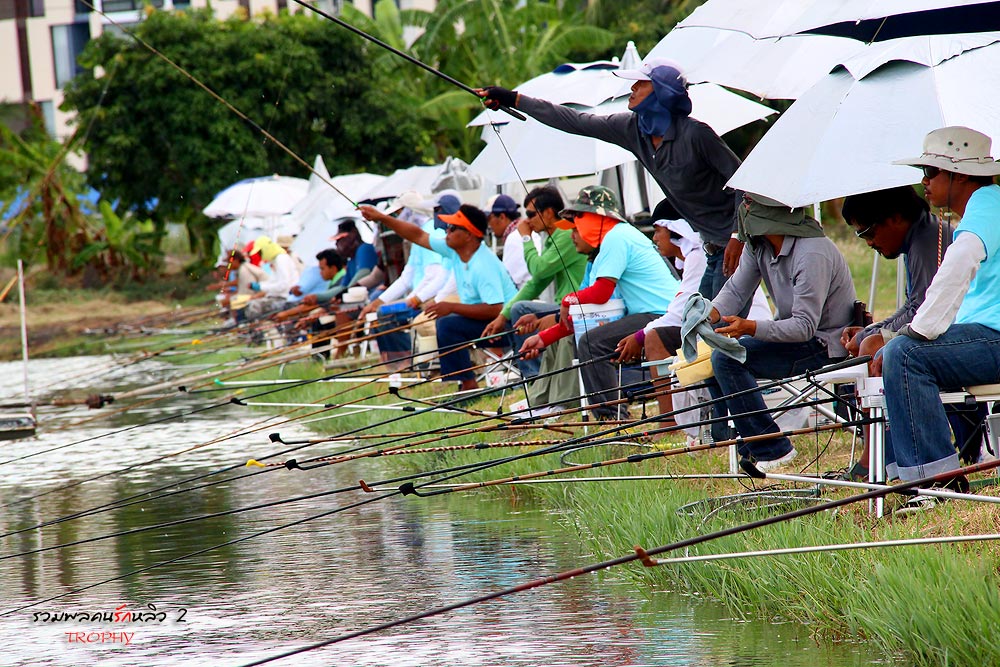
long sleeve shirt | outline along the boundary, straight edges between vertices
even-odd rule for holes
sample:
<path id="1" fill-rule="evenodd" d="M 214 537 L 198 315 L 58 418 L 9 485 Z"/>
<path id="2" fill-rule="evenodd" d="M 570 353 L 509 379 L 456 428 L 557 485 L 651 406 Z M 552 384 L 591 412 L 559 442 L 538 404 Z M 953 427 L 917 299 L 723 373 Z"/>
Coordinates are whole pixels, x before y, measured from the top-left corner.
<path id="1" fill-rule="evenodd" d="M 777 313 L 773 321 L 757 320 L 754 337 L 763 341 L 780 342 L 805 342 L 815 337 L 824 343 L 831 358 L 847 356 L 846 350 L 840 342 L 841 331 L 852 322 L 856 293 L 847 263 L 837 247 L 827 237 L 801 238 L 785 236 L 780 250 L 776 256 L 770 243 L 761 238 L 753 248 L 749 242 L 744 248 L 739 267 L 712 302 L 721 315 L 736 315 L 750 300 L 762 279 L 773 299 Z"/>
<path id="2" fill-rule="evenodd" d="M 618 145 L 633 153 L 661 187 L 672 204 L 705 241 L 720 246 L 727 245 L 735 228 L 737 204 L 742 198 L 741 192 L 726 188 L 726 184 L 740 165 L 740 160 L 720 137 L 706 124 L 686 116 L 675 116 L 659 147 L 654 148 L 650 138 L 639 129 L 638 116 L 631 112 L 602 116 L 578 111 L 542 100 L 519 95 L 516 107 L 542 123 L 569 133 L 591 137 Z"/>
<path id="3" fill-rule="evenodd" d="M 571 231 L 558 229 L 546 238 L 540 254 L 533 243 L 523 243 L 523 257 L 531 277 L 504 307 L 501 313 L 506 319 L 510 319 L 510 312 L 513 305 L 519 302 L 538 298 L 549 284 L 555 282 L 555 294 L 557 303 L 567 294 L 577 289 L 582 281 L 587 258 L 576 251 L 571 238 Z"/>
<path id="4" fill-rule="evenodd" d="M 271 276 L 265 281 L 260 283 L 261 291 L 268 297 L 288 298 L 290 289 L 297 283 L 299 277 L 293 259 L 286 253 L 282 252 L 273 259 L 270 263 L 272 270 Z"/>

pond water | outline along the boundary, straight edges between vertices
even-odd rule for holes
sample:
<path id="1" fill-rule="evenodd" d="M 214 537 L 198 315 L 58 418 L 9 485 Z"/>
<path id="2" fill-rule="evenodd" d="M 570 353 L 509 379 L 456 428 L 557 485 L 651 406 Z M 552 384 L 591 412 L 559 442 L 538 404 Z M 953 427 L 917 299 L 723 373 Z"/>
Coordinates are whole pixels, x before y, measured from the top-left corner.
<path id="1" fill-rule="evenodd" d="M 0 444 L 0 602 L 1 665 L 206 665 L 235 666 L 595 561 L 549 511 L 489 495 L 391 498 L 343 509 L 368 495 L 336 494 L 25 555 L 21 552 L 356 484 L 358 477 L 377 478 L 373 464 L 331 466 L 312 472 L 278 470 L 245 478 L 245 468 L 217 473 L 273 451 L 264 431 L 174 455 L 263 417 L 235 405 L 178 417 L 217 399 L 212 394 L 180 397 L 81 423 L 97 414 L 84 408 L 46 409 L 38 437 Z M 894 663 L 856 644 L 817 645 L 800 625 L 734 621 L 719 605 L 670 593 L 644 590 L 611 571 L 547 586 L 276 661 L 278 665 L 465 666 L 608 665 L 855 666 Z M 109 356 L 30 362 L 35 391 L 58 395 L 68 387 L 88 386 L 103 393 L 156 383 L 177 369 L 152 361 L 120 369 Z M 21 533 L 8 533 L 134 496 L 134 504 Z M 117 612 L 155 616 L 150 622 L 51 620 L 62 614 L 113 614 Z M 142 494 L 169 485 L 209 484 L 213 485 L 152 501 Z M 161 566 L 157 564 L 242 537 L 242 541 Z M 16 398 L 20 381 L 4 383 L 0 401 Z M 21 378 L 18 364 L 0 364 L 0 377 Z M 282 426 L 285 438 L 306 435 Z M 262 536 L 258 533 L 298 522 Z"/>

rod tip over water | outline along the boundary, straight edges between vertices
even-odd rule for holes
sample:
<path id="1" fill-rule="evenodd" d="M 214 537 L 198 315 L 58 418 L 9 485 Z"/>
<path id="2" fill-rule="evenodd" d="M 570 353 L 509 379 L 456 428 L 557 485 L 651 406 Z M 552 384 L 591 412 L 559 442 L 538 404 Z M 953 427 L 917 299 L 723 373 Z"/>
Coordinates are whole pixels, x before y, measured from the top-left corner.
<path id="1" fill-rule="evenodd" d="M 263 468 L 267 466 L 264 464 L 254 459 L 249 459 L 246 464 L 246 467 L 259 467 Z"/>
<path id="2" fill-rule="evenodd" d="M 749 476 L 756 479 L 766 479 L 766 475 L 755 466 L 753 462 L 746 458 L 742 458 L 739 463 L 740 468 Z"/>
<path id="3" fill-rule="evenodd" d="M 270 442 L 275 443 L 279 443 L 284 444 L 281 438 L 280 433 L 270 433 L 269 438 Z"/>
<path id="4" fill-rule="evenodd" d="M 230 403 L 237 405 L 245 406 L 247 404 L 239 398 L 234 396 L 230 398 Z"/>
<path id="5" fill-rule="evenodd" d="M 367 484 L 363 479 L 359 480 L 359 485 L 362 490 L 367 493 L 373 493 L 374 489 Z"/>

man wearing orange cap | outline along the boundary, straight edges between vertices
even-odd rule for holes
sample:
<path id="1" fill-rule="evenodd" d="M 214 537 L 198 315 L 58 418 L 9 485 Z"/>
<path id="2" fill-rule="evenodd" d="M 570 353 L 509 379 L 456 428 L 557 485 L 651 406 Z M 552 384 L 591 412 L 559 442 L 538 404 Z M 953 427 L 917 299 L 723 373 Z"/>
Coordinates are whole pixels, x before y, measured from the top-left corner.
<path id="1" fill-rule="evenodd" d="M 441 301 L 428 306 L 425 312 L 436 318 L 437 341 L 439 349 L 450 348 L 480 337 L 487 324 L 499 314 L 505 302 L 517 294 L 514 284 L 500 260 L 482 242 L 488 225 L 486 215 L 474 206 L 463 204 L 455 214 L 438 216 L 447 225 L 445 237 L 432 236 L 422 229 L 391 217 L 371 206 L 362 206 L 358 209 L 366 219 L 381 223 L 412 243 L 433 250 L 451 262 L 460 303 Z M 467 346 L 441 355 L 440 360 L 442 376 L 459 381 L 461 390 L 472 390 L 478 387 Z"/>
<path id="2" fill-rule="evenodd" d="M 621 214 L 617 198 L 610 189 L 600 186 L 591 186 L 581 190 L 576 200 L 561 212 L 562 220 L 557 226 L 573 230 L 573 241 L 578 251 L 592 258 L 580 289 L 562 298 L 559 323 L 527 339 L 520 350 L 527 356 L 536 356 L 543 348 L 574 332 L 567 310 L 571 304 L 604 304 L 615 294 L 625 302 L 626 315 L 620 319 L 587 331 L 577 342 L 577 357 L 583 364 L 581 371 L 587 393 L 600 393 L 595 402 L 606 403 L 616 399 L 617 375 L 610 359 L 586 363 L 614 352 L 619 341 L 665 313 L 679 284 L 649 239 L 627 222 Z M 600 419 L 628 419 L 627 406 L 596 407 L 593 411 Z"/>

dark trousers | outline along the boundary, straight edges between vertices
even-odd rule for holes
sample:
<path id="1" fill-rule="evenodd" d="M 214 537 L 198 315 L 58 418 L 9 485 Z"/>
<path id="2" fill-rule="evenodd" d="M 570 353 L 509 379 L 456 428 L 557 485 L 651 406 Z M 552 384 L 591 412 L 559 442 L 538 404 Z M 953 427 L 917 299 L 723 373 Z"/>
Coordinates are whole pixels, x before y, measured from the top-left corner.
<path id="1" fill-rule="evenodd" d="M 577 343 L 577 357 L 581 364 L 613 352 L 622 339 L 633 334 L 658 317 L 656 314 L 636 313 L 592 329 L 582 336 Z M 592 404 L 609 402 L 619 398 L 617 390 L 619 386 L 617 368 L 609 359 L 590 364 L 582 365 L 581 372 L 586 392 L 598 394 L 587 401 Z M 628 419 L 628 406 L 624 405 L 610 406 L 593 409 L 594 414 L 599 418 L 620 419 Z"/>
<path id="2" fill-rule="evenodd" d="M 471 369 L 472 365 L 469 346 L 449 352 L 447 348 L 460 345 L 481 337 L 489 320 L 478 320 L 455 314 L 451 314 L 436 320 L 437 345 L 441 351 L 440 364 L 441 373 L 445 381 L 459 381 L 475 379 L 475 374 Z M 510 348 L 510 335 L 489 341 L 487 347 Z"/>

